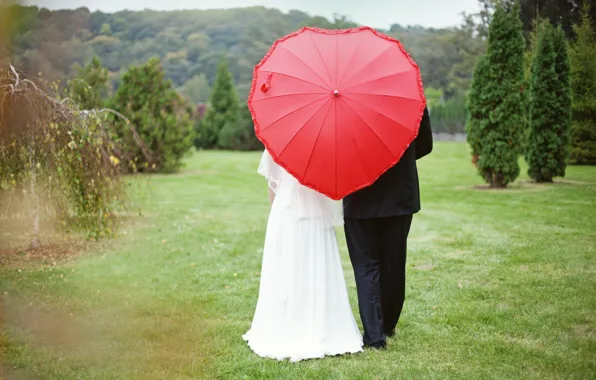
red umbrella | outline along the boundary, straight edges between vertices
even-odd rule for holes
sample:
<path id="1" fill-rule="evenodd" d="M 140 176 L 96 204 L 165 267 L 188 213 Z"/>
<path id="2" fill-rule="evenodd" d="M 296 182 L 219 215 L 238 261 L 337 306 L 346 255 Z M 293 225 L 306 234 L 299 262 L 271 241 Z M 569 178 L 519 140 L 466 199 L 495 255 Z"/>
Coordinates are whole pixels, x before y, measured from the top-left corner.
<path id="1" fill-rule="evenodd" d="M 343 30 L 326 30 L 307 27 L 278 40 L 259 64 L 255 67 L 248 105 L 253 117 L 256 133 L 275 161 L 304 185 L 337 200 L 376 181 L 380 175 L 399 161 L 404 152 L 417 135 L 419 126 L 426 103 L 419 68 L 399 42 L 368 27 Z"/>

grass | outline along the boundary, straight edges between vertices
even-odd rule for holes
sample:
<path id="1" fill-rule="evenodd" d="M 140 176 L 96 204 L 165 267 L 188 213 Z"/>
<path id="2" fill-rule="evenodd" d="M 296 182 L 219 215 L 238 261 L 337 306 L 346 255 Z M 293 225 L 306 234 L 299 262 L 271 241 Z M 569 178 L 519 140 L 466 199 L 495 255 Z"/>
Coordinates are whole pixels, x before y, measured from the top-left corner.
<path id="1" fill-rule="evenodd" d="M 407 300 L 398 331 L 385 352 L 368 351 L 355 355 L 294 363 L 257 358 L 240 338 L 249 327 L 257 297 L 262 246 L 268 210 L 265 182 L 255 174 L 259 153 L 201 152 L 189 159 L 186 170 L 177 175 L 152 177 L 150 190 L 136 195 L 145 215 L 123 231 L 127 234 L 108 245 L 95 247 L 71 261 L 10 265 L 0 268 L 1 321 L 0 340 L 0 377 L 15 379 L 382 379 L 412 378 L 505 379 L 581 379 L 596 378 L 596 167 L 569 167 L 566 181 L 548 185 L 532 184 L 524 175 L 511 189 L 500 191 L 476 189 L 482 183 L 470 163 L 466 144 L 438 143 L 434 153 L 419 162 L 423 209 L 414 219 L 409 245 Z M 357 313 L 355 287 L 343 236 L 339 234 L 343 261 L 353 309 Z"/>

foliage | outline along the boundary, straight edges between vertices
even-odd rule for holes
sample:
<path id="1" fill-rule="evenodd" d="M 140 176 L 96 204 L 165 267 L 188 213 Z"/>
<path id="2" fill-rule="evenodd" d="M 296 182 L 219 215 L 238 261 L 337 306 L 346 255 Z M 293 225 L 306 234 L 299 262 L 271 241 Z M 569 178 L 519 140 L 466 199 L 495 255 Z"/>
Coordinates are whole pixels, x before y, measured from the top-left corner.
<path id="1" fill-rule="evenodd" d="M 70 80 L 68 84 L 68 94 L 69 98 L 83 109 L 88 110 L 101 108 L 108 94 L 108 71 L 101 64 L 99 57 L 94 57 L 90 63 L 84 67 L 76 65 L 77 75 L 74 79 Z"/>
<path id="2" fill-rule="evenodd" d="M 569 158 L 570 153 L 571 135 L 572 109 L 572 100 L 570 76 L 570 67 L 569 48 L 566 36 L 564 31 L 560 26 L 554 29 L 553 40 L 553 47 L 555 51 L 555 70 L 558 79 L 557 86 L 555 91 L 557 99 L 557 107 L 558 111 L 553 123 L 559 125 L 558 136 L 561 144 L 557 153 L 557 158 L 563 169 L 563 177 L 564 175 L 564 169 Z"/>
<path id="3" fill-rule="evenodd" d="M 11 67 L 0 72 L 0 96 L 3 100 L 0 111 L 0 219 L 15 225 L 21 218 L 23 210 L 32 215 L 31 224 L 32 246 L 39 245 L 40 221 L 46 218 L 57 220 L 58 224 L 68 230 L 83 231 L 93 238 L 112 234 L 117 221 L 114 214 L 124 206 L 119 163 L 114 155 L 118 147 L 108 128 L 105 117 L 96 111 L 80 111 L 76 108 L 71 108 L 56 98 L 57 88 L 41 82 L 37 85 Z M 45 87 L 45 92 L 40 89 L 41 85 Z"/>
<path id="4" fill-rule="evenodd" d="M 571 114 L 571 100 L 569 82 L 569 68 L 565 34 L 560 28 L 554 30 L 547 20 L 540 26 L 536 49 L 536 53 L 533 60 L 529 92 L 529 129 L 526 152 L 526 160 L 529 166 L 528 175 L 537 182 L 552 182 L 553 177 L 565 175 L 566 162 L 568 154 L 569 134 L 569 129 Z"/>
<path id="5" fill-rule="evenodd" d="M 573 25 L 579 22 L 581 17 L 578 7 L 581 3 L 588 0 L 523 0 L 521 3 L 521 18 L 523 23 L 524 33 L 529 34 L 534 28 L 534 20 L 537 18 L 542 18 L 550 21 L 554 25 L 560 25 L 564 31 L 567 38 L 574 38 Z M 596 18 L 596 6 L 591 11 L 591 17 Z"/>
<path id="6" fill-rule="evenodd" d="M 223 147 L 227 144 L 219 141 L 220 134 L 225 127 L 228 140 L 232 134 L 231 129 L 235 128 L 238 121 L 238 99 L 231 74 L 228 70 L 228 65 L 225 56 L 221 60 L 205 116 L 201 121 L 200 137 L 197 140 L 197 148 L 206 148 Z"/>
<path id="7" fill-rule="evenodd" d="M 427 103 L 428 108 L 430 109 L 434 108 L 434 106 L 440 103 L 443 99 L 443 93 L 441 90 L 437 89 L 428 86 L 424 88 L 424 91 Z"/>
<path id="8" fill-rule="evenodd" d="M 486 42 L 487 32 L 484 25 L 477 25 L 475 22 L 475 17 L 482 19 L 489 17 L 489 12 L 485 9 L 477 15 L 464 15 L 464 22 L 461 27 L 455 30 L 449 41 L 451 48 L 459 52 L 459 57 L 453 61 L 447 74 L 448 84 L 448 88 L 447 95 L 458 97 L 465 97 L 470 87 L 473 75 L 474 68 L 478 57 L 486 53 Z"/>
<path id="9" fill-rule="evenodd" d="M 190 118 L 191 113 L 186 104 L 173 88 L 170 81 L 165 80 L 163 70 L 158 59 L 151 59 L 144 65 L 132 67 L 123 75 L 121 84 L 111 101 L 112 108 L 128 118 L 128 122 L 116 121 L 117 130 L 125 148 L 120 154 L 120 158 L 134 164 L 140 172 L 176 172 L 182 164 L 182 159 L 192 146 L 194 135 L 193 127 Z"/>
<path id="10" fill-rule="evenodd" d="M 240 106 L 240 108 L 238 121 L 234 124 L 230 123 L 225 124 L 219 135 L 219 145 L 222 149 L 235 150 L 259 150 L 264 148 L 256 136 L 251 115 L 247 105 Z"/>
<path id="11" fill-rule="evenodd" d="M 489 117 L 489 106 L 485 90 L 489 77 L 488 57 L 485 55 L 480 57 L 476 63 L 472 84 L 468 96 L 466 125 L 467 141 L 471 148 L 472 154 L 472 161 L 475 165 L 482 151 L 482 144 L 484 136 L 484 128 L 488 121 Z"/>
<path id="12" fill-rule="evenodd" d="M 503 188 L 516 179 L 520 171 L 518 160 L 518 155 L 521 149 L 522 132 L 524 128 L 524 116 L 523 91 L 524 71 L 523 67 L 525 42 L 523 37 L 521 21 L 519 17 L 519 3 L 516 2 L 507 8 L 503 5 L 497 6 L 490 25 L 487 56 L 488 76 L 486 84 L 482 90 L 484 99 L 484 110 L 482 114 L 489 115 L 481 130 L 481 149 L 478 156 L 477 166 L 481 175 L 491 187 Z"/>
<path id="13" fill-rule="evenodd" d="M 524 68 L 526 81 L 529 86 L 529 82 L 531 74 L 531 70 L 534 58 L 536 55 L 539 36 L 541 35 L 541 29 L 544 25 L 551 24 L 539 16 L 537 16 L 533 21 L 533 25 L 532 29 L 529 33 L 527 39 L 527 48 L 524 57 Z"/>
<path id="14" fill-rule="evenodd" d="M 570 72 L 573 102 L 571 163 L 596 165 L 596 31 L 593 24 L 594 20 L 589 14 L 589 5 L 585 3 L 582 13 L 582 22 L 574 27 L 577 38 L 570 51 L 571 73 Z M 591 6 L 592 11 L 596 6 Z"/>
<path id="15" fill-rule="evenodd" d="M 28 6 L 10 6 L 10 51 L 5 55 L 27 72 L 36 75 L 39 71 L 50 80 L 65 80 L 72 75 L 71 68 L 74 63 L 85 64 L 97 54 L 115 81 L 130 65 L 143 63 L 154 57 L 161 59 L 167 79 L 171 79 L 175 88 L 180 88 L 200 74 L 204 74 L 210 85 L 214 83 L 221 55 L 225 53 L 240 97 L 247 97 L 253 69 L 275 40 L 306 25 L 333 29 L 351 27 L 356 25 L 344 16 L 336 15 L 332 20 L 295 10 L 284 13 L 278 10 L 256 7 L 223 10 L 145 11 L 123 11 L 114 13 L 92 12 L 85 8 L 57 11 Z M 401 40 L 421 68 L 425 85 L 443 91 L 447 98 L 455 94 L 465 95 L 476 57 L 484 51 L 486 41 L 470 27 L 440 29 L 394 25 L 386 33 Z"/>
<path id="16" fill-rule="evenodd" d="M 428 108 L 430 112 L 433 132 L 442 133 L 464 133 L 467 113 L 465 95 L 455 95 L 449 98 L 445 97 L 442 91 L 431 87 L 425 87 L 425 94 Z"/>
<path id="17" fill-rule="evenodd" d="M 465 130 L 466 116 L 467 112 L 466 107 L 466 99 L 463 97 L 453 97 L 450 99 L 436 104 L 430 111 L 432 123 L 432 128 L 434 132 L 441 132 L 453 134 L 456 133 L 463 133 Z"/>
<path id="18" fill-rule="evenodd" d="M 530 102 L 530 91 L 526 91 L 530 88 L 530 84 L 532 69 L 532 64 L 537 51 L 538 38 L 541 32 L 540 28 L 549 22 L 538 15 L 533 21 L 532 26 L 532 30 L 527 34 L 526 43 L 527 47 L 524 56 L 524 89 L 526 90 L 523 94 L 524 98 L 525 112 L 525 122 L 526 128 L 522 141 L 522 152 L 526 152 L 528 136 L 527 136 L 530 126 L 529 104 Z"/>
<path id="19" fill-rule="evenodd" d="M 489 28 L 495 9 L 497 3 L 505 0 L 478 0 L 479 10 L 475 13 L 469 13 L 465 12 L 463 13 L 464 19 L 464 25 L 473 30 L 471 31 L 482 39 L 488 39 Z"/>
<path id="20" fill-rule="evenodd" d="M 192 104 L 196 105 L 202 103 L 206 103 L 209 99 L 211 90 L 207 79 L 205 75 L 202 73 L 193 77 L 182 86 L 178 91 L 189 100 Z"/>
<path id="21" fill-rule="evenodd" d="M 571 39 L 574 38 L 573 25 L 579 22 L 581 18 L 580 12 L 578 12 L 578 6 L 584 3 L 589 3 L 589 0 L 478 0 L 480 11 L 475 14 L 464 14 L 466 18 L 470 18 L 474 21 L 479 20 L 479 22 L 475 22 L 479 34 L 487 36 L 488 26 L 497 5 L 502 4 L 507 8 L 511 8 L 518 1 L 520 4 L 520 17 L 522 21 L 524 34 L 528 37 L 535 32 L 535 28 L 538 20 L 549 20 L 552 25 L 560 25 L 564 31 L 567 38 Z M 596 7 L 589 9 L 590 16 L 592 19 L 596 18 Z"/>

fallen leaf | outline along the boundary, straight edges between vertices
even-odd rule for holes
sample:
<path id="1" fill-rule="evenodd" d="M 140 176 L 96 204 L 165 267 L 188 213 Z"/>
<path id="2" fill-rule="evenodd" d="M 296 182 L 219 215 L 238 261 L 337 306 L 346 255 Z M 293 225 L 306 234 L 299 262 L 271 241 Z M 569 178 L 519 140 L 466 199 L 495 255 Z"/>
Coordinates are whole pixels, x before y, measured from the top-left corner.
<path id="1" fill-rule="evenodd" d="M 463 285 L 461 283 L 458 283 L 458 288 L 461 288 L 459 289 L 463 288 Z"/>

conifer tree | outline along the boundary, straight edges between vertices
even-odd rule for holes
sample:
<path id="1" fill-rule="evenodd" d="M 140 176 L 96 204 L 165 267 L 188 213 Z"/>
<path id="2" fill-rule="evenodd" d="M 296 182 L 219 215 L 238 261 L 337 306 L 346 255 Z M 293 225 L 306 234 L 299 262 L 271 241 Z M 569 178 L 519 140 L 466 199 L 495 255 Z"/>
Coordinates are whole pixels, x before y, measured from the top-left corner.
<path id="1" fill-rule="evenodd" d="M 582 10 L 582 20 L 580 24 L 573 27 L 577 37 L 570 51 L 571 72 L 570 73 L 573 104 L 572 109 L 573 113 L 572 130 L 571 163 L 596 165 L 596 32 L 594 28 L 594 20 L 590 20 L 590 4 L 586 0 Z"/>
<path id="2" fill-rule="evenodd" d="M 550 22 L 545 21 L 540 30 L 535 55 L 532 63 L 529 93 L 529 130 L 525 157 L 529 167 L 528 173 L 531 178 L 538 182 L 551 182 L 554 176 L 564 175 L 565 157 L 560 160 L 557 153 L 566 142 L 561 140 L 559 130 L 564 127 L 558 123 L 560 109 L 557 101 L 559 81 L 555 68 L 556 56 L 554 48 L 554 32 Z"/>
<path id="3" fill-rule="evenodd" d="M 192 146 L 194 134 L 188 107 L 172 86 L 171 82 L 165 79 L 163 70 L 158 59 L 151 59 L 146 64 L 136 67 L 132 67 L 123 75 L 121 84 L 112 100 L 111 108 L 126 116 L 130 123 L 126 125 L 119 123 L 118 132 L 127 149 L 124 153 L 125 157 L 133 162 L 139 171 L 173 172 L 179 169 L 182 163 L 182 159 Z"/>
<path id="4" fill-rule="evenodd" d="M 216 148 L 219 144 L 219 137 L 226 124 L 230 128 L 238 122 L 238 113 L 239 109 L 238 98 L 231 73 L 229 72 L 227 61 L 224 56 L 220 62 L 210 98 L 209 104 L 204 118 L 201 122 L 200 131 L 200 136 L 197 140 L 197 144 L 202 148 Z"/>
<path id="5" fill-rule="evenodd" d="M 522 23 L 519 16 L 519 4 L 516 0 L 512 5 L 501 4 L 497 5 L 489 30 L 488 47 L 486 59 L 488 68 L 488 77 L 483 90 L 483 107 L 482 114 L 487 116 L 481 132 L 481 149 L 478 156 L 477 166 L 481 175 L 490 186 L 496 188 L 504 188 L 518 177 L 520 170 L 518 162 L 518 156 L 521 151 L 523 134 L 525 124 L 523 87 L 524 81 L 524 55 L 525 43 L 522 30 Z"/>
<path id="6" fill-rule="evenodd" d="M 467 141 L 471 148 L 472 152 L 472 162 L 476 164 L 482 149 L 482 140 L 483 136 L 482 131 L 488 119 L 487 108 L 485 101 L 485 95 L 484 91 L 488 78 L 489 73 L 486 54 L 478 58 L 476 63 L 470 90 L 468 94 L 467 111 L 468 109 L 466 124 Z"/>

